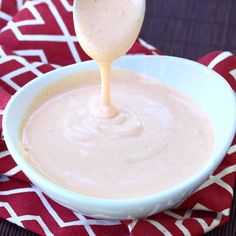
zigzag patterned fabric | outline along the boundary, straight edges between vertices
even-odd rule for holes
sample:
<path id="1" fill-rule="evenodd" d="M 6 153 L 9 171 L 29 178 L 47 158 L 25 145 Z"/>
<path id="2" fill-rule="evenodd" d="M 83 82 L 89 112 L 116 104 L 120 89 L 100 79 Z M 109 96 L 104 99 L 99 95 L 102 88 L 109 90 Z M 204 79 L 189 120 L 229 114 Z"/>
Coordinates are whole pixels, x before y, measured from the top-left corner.
<path id="1" fill-rule="evenodd" d="M 135 236 L 150 235 L 173 235 L 177 236 L 188 235 L 201 235 L 226 222 L 229 217 L 230 209 L 233 197 L 233 188 L 235 180 L 236 166 L 236 138 L 226 157 L 214 173 L 196 192 L 172 209 L 141 220 L 125 221 L 112 221 L 93 219 L 72 211 L 58 204 L 46 196 L 30 182 L 13 160 L 7 149 L 2 135 L 0 139 L 0 217 L 26 228 L 41 235 L 101 235 L 131 235 Z M 39 75 L 59 67 L 77 62 L 88 60 L 89 58 L 80 47 L 75 36 L 72 19 L 72 0 L 35 0 L 31 1 L 17 0 L 0 0 L 0 15 L 0 134 L 2 133 L 1 124 L 2 117 L 6 104 L 12 95 L 22 86 Z M 236 91 L 236 57 L 229 52 L 213 52 L 200 59 L 199 62 L 213 69 L 223 76 Z M 140 39 L 139 38 L 129 52 L 131 54 L 160 54 L 160 52 Z"/>

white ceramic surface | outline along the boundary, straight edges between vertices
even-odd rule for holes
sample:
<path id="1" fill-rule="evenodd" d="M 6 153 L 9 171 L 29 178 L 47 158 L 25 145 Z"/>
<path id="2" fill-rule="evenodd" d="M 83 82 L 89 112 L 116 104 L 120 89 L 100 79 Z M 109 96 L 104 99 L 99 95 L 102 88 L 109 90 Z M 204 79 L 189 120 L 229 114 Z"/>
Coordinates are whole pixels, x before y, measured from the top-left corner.
<path id="1" fill-rule="evenodd" d="M 133 70 L 140 73 L 151 76 L 189 96 L 205 110 L 209 117 L 214 131 L 215 139 L 213 154 L 211 159 L 201 171 L 181 184 L 165 191 L 149 196 L 130 199 L 114 199 L 116 200 L 98 198 L 83 195 L 66 189 L 52 182 L 43 176 L 28 164 L 25 160 L 20 150 L 19 143 L 19 128 L 23 117 L 35 97 L 44 87 L 61 78 L 71 74 L 75 74 L 87 70 L 98 68 L 94 61 L 76 64 L 61 68 L 43 75 L 29 83 L 17 92 L 12 98 L 4 111 L 3 124 L 4 135 L 7 146 L 14 159 L 31 181 L 50 197 L 63 205 L 87 215 L 99 218 L 114 219 L 123 219 L 144 217 L 169 208 L 193 192 L 212 172 L 221 162 L 231 143 L 236 130 L 236 103 L 235 94 L 225 80 L 219 75 L 206 67 L 191 61 L 183 59 L 165 56 L 126 56 L 115 62 L 114 66 Z M 173 178 L 176 176 L 169 176 Z"/>

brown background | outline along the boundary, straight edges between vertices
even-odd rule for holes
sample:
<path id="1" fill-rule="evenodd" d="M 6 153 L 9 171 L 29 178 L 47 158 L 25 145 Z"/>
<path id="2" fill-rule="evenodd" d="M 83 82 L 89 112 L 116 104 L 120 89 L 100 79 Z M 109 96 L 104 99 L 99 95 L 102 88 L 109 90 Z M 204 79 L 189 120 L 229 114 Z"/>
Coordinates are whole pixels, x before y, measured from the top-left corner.
<path id="1" fill-rule="evenodd" d="M 196 60 L 205 54 L 214 50 L 227 50 L 236 53 L 236 0 L 147 0 L 147 9 L 145 21 L 141 34 L 142 38 L 154 45 L 159 49 L 166 54 L 176 56 L 183 57 Z M 234 198 L 234 203 L 232 207 L 230 219 L 225 225 L 207 234 L 209 236 L 236 236 L 236 226 L 235 222 L 236 216 L 236 201 Z M 29 232 L 3 220 L 0 220 L 0 235 L 5 236 L 31 236 L 35 234 Z"/>

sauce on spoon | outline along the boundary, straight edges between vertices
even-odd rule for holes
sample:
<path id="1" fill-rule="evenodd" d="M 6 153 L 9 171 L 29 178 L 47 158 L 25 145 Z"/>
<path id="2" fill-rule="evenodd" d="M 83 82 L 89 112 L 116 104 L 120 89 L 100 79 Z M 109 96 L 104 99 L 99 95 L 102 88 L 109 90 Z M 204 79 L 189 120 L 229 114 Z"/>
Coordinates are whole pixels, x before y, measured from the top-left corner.
<path id="1" fill-rule="evenodd" d="M 129 198 L 153 194 L 165 190 L 183 182 L 201 170 L 210 157 L 212 148 L 212 133 L 208 119 L 203 111 L 189 99 L 155 80 L 129 71 L 113 69 L 111 75 L 111 85 L 113 101 L 116 107 L 122 108 L 114 118 L 106 119 L 92 115 L 88 108 L 88 98 L 99 94 L 101 87 L 98 73 L 91 71 L 80 73 L 70 78 L 66 78 L 64 83 L 60 82 L 45 90 L 36 100 L 24 125 L 22 139 L 23 145 L 26 150 L 25 157 L 36 169 L 53 181 L 74 191 L 97 197 L 112 198 Z"/>

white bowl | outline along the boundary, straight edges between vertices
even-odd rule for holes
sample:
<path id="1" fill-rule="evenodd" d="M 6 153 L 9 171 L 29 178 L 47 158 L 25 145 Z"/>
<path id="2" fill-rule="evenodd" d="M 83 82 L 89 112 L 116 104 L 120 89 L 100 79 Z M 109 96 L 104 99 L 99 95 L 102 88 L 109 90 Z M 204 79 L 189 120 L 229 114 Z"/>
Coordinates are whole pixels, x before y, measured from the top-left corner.
<path id="1" fill-rule="evenodd" d="M 43 176 L 28 163 L 24 158 L 20 149 L 19 142 L 19 127 L 26 112 L 35 97 L 43 88 L 65 76 L 97 68 L 97 64 L 93 61 L 71 65 L 61 68 L 40 76 L 26 85 L 21 89 L 12 97 L 5 110 L 3 120 L 3 126 L 5 141 L 10 152 L 16 162 L 33 183 L 51 198 L 65 206 L 78 211 L 85 215 L 98 218 L 115 219 L 125 219 L 145 217 L 169 208 L 189 195 L 201 185 L 217 167 L 224 157 L 232 141 L 236 127 L 236 103 L 235 94 L 227 83 L 220 75 L 205 67 L 197 63 L 184 59 L 165 56 L 126 56 L 115 62 L 114 66 L 128 69 L 157 78 L 162 82 L 189 96 L 198 104 L 203 108 L 208 115 L 215 135 L 215 140 L 213 154 L 210 160 L 200 172 L 196 173 L 193 177 L 174 187 L 162 192 L 158 192 L 153 195 L 143 197 L 128 199 L 106 199 L 89 196 L 74 192 L 56 184 Z"/>

